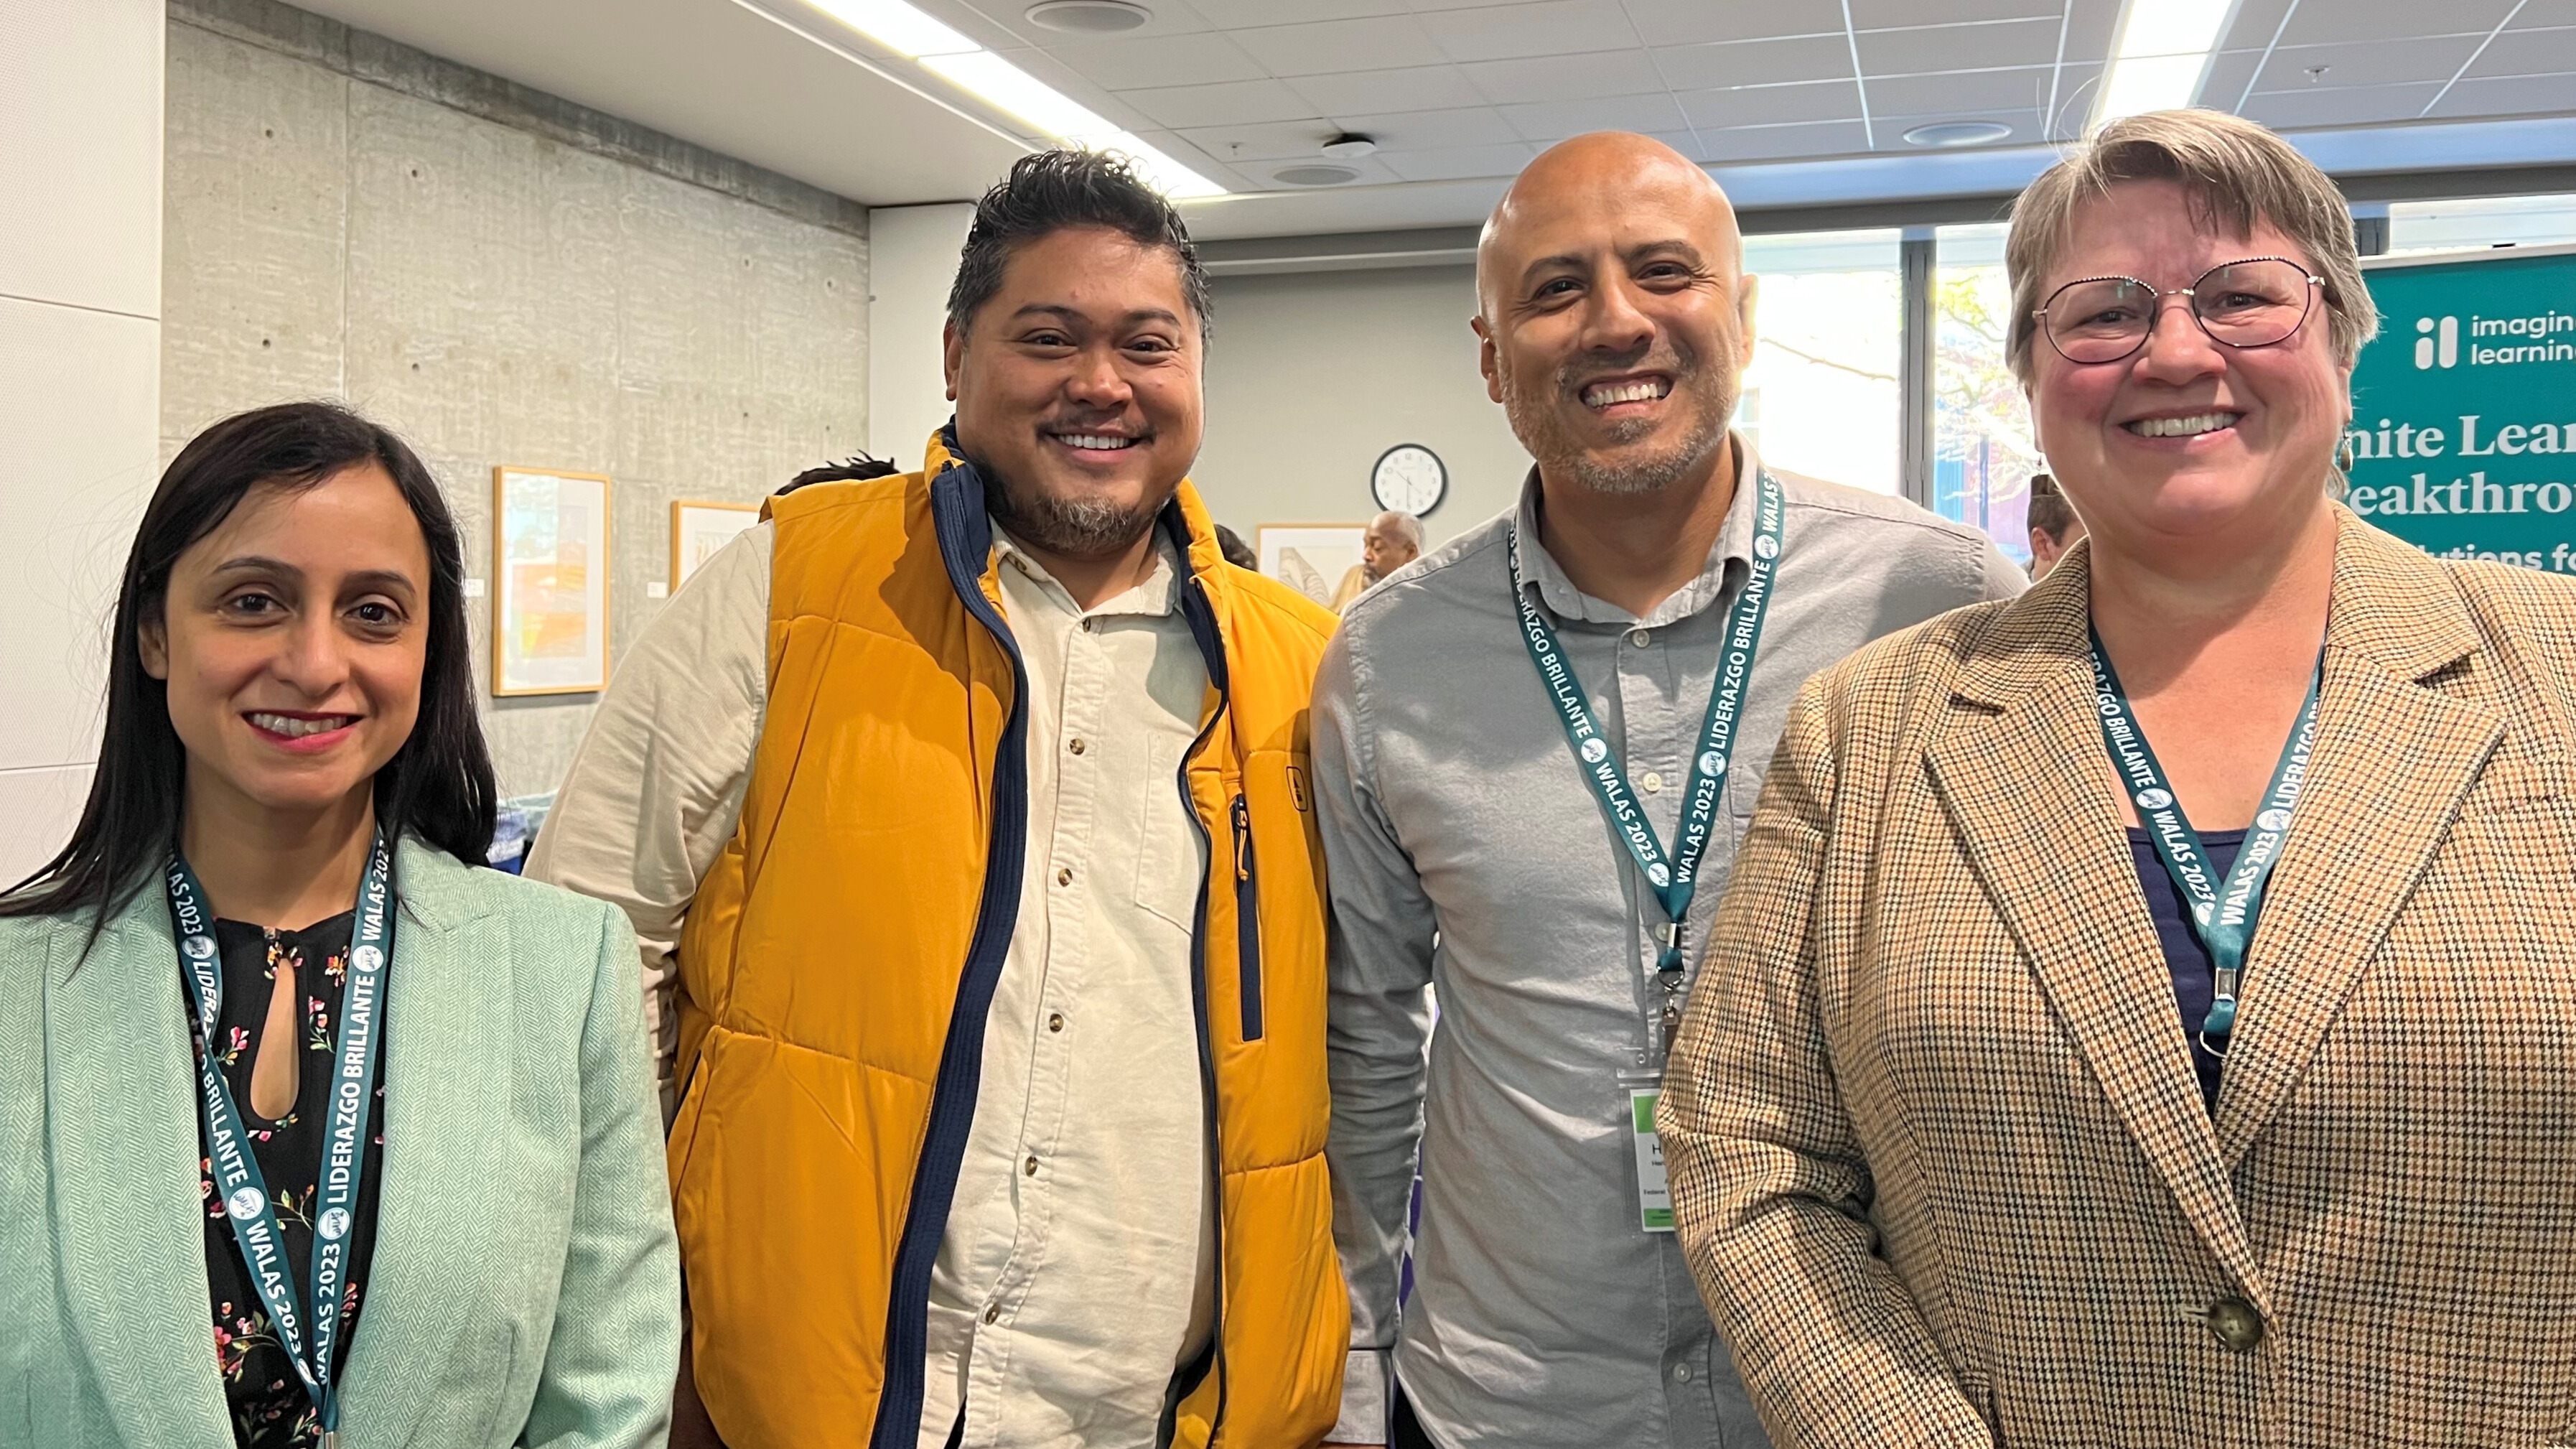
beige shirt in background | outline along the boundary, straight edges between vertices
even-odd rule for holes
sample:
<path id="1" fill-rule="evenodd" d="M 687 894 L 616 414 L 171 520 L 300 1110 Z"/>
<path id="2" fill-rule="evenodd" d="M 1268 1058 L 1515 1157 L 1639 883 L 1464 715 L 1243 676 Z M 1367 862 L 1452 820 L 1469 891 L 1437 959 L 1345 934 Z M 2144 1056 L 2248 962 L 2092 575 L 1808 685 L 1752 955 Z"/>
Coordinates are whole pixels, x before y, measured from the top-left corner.
<path id="1" fill-rule="evenodd" d="M 1196 735 L 1208 677 L 1176 598 L 1183 576 L 1168 546 L 1159 544 L 1149 579 L 1087 612 L 1042 567 L 997 533 L 1002 601 L 1029 675 L 1029 840 L 1019 916 L 988 1018 L 977 1111 L 931 1286 L 922 1444 L 943 1446 L 963 1401 L 968 1447 L 1152 1443 L 1172 1372 L 1205 1348 L 1213 1331 L 1214 1211 L 1190 969 L 1190 931 L 1205 870 L 1206 845 L 1178 790 L 1180 762 Z M 673 952 L 695 885 L 734 833 L 765 705 L 772 528 L 765 523 L 724 548 L 688 581 L 625 658 L 530 858 L 527 874 L 622 906 L 636 928 L 666 1105 L 676 1041 Z"/>

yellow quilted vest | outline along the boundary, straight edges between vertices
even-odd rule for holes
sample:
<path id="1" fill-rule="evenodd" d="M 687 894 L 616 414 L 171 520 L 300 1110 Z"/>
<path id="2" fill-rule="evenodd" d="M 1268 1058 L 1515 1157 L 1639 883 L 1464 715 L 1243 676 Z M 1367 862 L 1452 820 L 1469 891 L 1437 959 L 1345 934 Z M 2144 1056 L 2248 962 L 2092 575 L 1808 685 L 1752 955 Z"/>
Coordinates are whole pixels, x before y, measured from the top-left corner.
<path id="1" fill-rule="evenodd" d="M 974 1107 L 984 1017 L 1016 917 L 1025 821 L 1025 745 L 979 476 L 935 437 L 923 473 L 812 486 L 776 499 L 766 712 L 737 832 L 699 886 L 680 944 L 680 1110 L 668 1145 L 700 1394 L 731 1449 L 916 1444 L 928 1283 Z M 1183 605 L 1210 666 L 1201 737 L 1182 769 L 1212 860 L 1195 948 L 1199 1026 L 1219 1191 L 1220 1323 L 1214 1360 L 1178 1387 L 1175 1444 L 1269 1449 L 1316 1444 L 1335 1420 L 1347 1344 L 1347 1300 L 1331 1234 L 1326 1134 L 1324 869 L 1307 769 L 1309 692 L 1333 619 L 1286 587 L 1224 564 L 1204 509 L 1186 482 L 1161 519 L 1189 560 Z"/>

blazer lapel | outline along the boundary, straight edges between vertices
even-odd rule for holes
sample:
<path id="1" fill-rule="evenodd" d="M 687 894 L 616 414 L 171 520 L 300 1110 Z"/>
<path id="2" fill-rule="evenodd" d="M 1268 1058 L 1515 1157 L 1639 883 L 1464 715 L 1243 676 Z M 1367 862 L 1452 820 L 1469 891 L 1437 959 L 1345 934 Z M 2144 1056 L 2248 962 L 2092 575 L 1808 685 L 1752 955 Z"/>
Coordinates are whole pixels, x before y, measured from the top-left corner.
<path id="1" fill-rule="evenodd" d="M 1963 667 L 1948 713 L 1926 752 L 1932 777 L 1970 858 L 2093 1074 L 2139 1148 L 2167 1180 L 2188 1219 L 2237 1280 L 2259 1296 L 2261 1289 L 2174 1010 L 2170 975 L 2135 877 L 2123 822 L 2113 803 L 2090 684 L 2086 631 L 2089 549 L 2080 547 L 2049 578 L 2000 616 Z"/>
<path id="2" fill-rule="evenodd" d="M 48 1142 L 64 1296 L 72 1321 L 123 1441 L 140 1449 L 227 1444 L 233 1439 L 217 1367 L 206 1265 L 193 1061 L 172 933 L 157 875 L 82 957 L 86 920 L 65 921 L 55 933 L 45 976 Z"/>
<path id="3" fill-rule="evenodd" d="M 2425 683 L 2481 648 L 2466 606 L 2440 566 L 2346 513 L 2340 516 L 2335 579 L 2319 707 L 2319 733 L 2311 767 L 2249 951 L 2243 1011 L 2219 1104 L 2218 1137 L 2230 1172 L 2286 1100 L 2444 838 L 2505 728 L 2500 709 Z M 2474 690 L 2485 686 L 2473 673 L 2460 682 Z"/>
<path id="4" fill-rule="evenodd" d="M 495 922 L 470 910 L 469 867 L 407 838 L 399 849 L 394 886 L 401 900 L 384 1024 L 382 1118 L 385 1144 L 376 1233 L 358 1324 L 346 1365 L 344 1428 L 352 1444 L 399 1445 L 416 1440 L 459 1325 L 474 1316 L 456 1307 L 481 1293 L 478 1256 L 465 1248 L 488 1237 L 490 1229 L 466 1230 L 480 1210 L 476 1186 L 489 1171 L 486 1143 L 497 1128 L 510 1025 L 506 1015 L 510 964 L 505 934 Z"/>

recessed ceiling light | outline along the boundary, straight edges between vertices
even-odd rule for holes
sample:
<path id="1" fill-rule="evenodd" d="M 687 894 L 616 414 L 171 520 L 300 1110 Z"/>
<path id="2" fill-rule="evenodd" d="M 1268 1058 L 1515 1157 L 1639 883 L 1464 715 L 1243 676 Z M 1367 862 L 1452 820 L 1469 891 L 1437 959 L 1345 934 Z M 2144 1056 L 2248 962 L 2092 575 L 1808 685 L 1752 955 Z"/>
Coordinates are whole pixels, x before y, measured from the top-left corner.
<path id="1" fill-rule="evenodd" d="M 1379 148 L 1374 138 L 1364 133 L 1342 132 L 1323 143 L 1320 149 L 1323 155 L 1338 158 L 1356 158 L 1372 154 Z"/>
<path id="2" fill-rule="evenodd" d="M 1902 137 L 1910 145 L 1937 148 L 1952 148 L 1986 144 L 2006 138 L 2013 132 L 2009 125 L 1992 121 L 1951 121 L 1921 125 L 1905 132 Z"/>
<path id="3" fill-rule="evenodd" d="M 1302 187 L 1319 187 L 1345 184 L 1358 179 L 1360 172 L 1354 168 L 1330 165 L 1300 165 L 1285 168 L 1272 173 L 1274 180 L 1287 185 Z"/>
<path id="4" fill-rule="evenodd" d="M 1077 34 L 1112 34 L 1137 29 L 1152 21 L 1152 12 L 1142 5 L 1123 0 L 1043 0 L 1027 9 L 1025 16 L 1031 23 L 1046 29 Z"/>
<path id="5" fill-rule="evenodd" d="M 2127 0 L 2091 124 L 2095 129 L 2121 116 L 2191 106 L 2236 7 L 2236 0 Z"/>

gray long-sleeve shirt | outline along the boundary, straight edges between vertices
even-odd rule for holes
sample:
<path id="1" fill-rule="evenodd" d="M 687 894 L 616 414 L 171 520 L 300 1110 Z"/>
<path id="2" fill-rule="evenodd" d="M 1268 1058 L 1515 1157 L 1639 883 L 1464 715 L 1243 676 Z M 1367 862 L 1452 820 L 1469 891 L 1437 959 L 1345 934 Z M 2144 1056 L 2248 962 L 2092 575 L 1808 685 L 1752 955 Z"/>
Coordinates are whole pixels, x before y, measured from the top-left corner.
<path id="1" fill-rule="evenodd" d="M 1329 1035 L 1336 1229 L 1353 1296 L 1353 1355 L 1337 1441 L 1387 1442 L 1388 1356 L 1427 1432 L 1446 1449 L 1629 1446 L 1746 1449 L 1768 1443 L 1671 1234 L 1640 1229 L 1627 1083 L 1653 1066 L 1648 1026 L 1661 909 L 1582 778 L 1517 629 L 1503 515 L 1457 538 L 1351 604 L 1318 678 L 1312 743 L 1334 914 Z M 1778 473 L 1785 497 L 1784 551 L 1715 834 L 1688 924 L 1692 965 L 1798 685 L 1864 643 L 1957 606 L 2018 594 L 2025 581 L 1986 537 L 1895 499 Z M 1750 569 L 1756 461 L 1739 436 L 1736 498 L 1703 573 L 1641 618 L 1577 591 L 1537 540 L 1535 472 L 1517 505 L 1525 572 L 1661 840 L 1672 842 L 1717 667 L 1725 618 Z M 1418 1148 L 1424 1190 L 1412 1296 L 1397 1322 L 1398 1277 Z M 1434 1035 L 1424 986 L 1436 986 L 1440 1022 Z"/>

